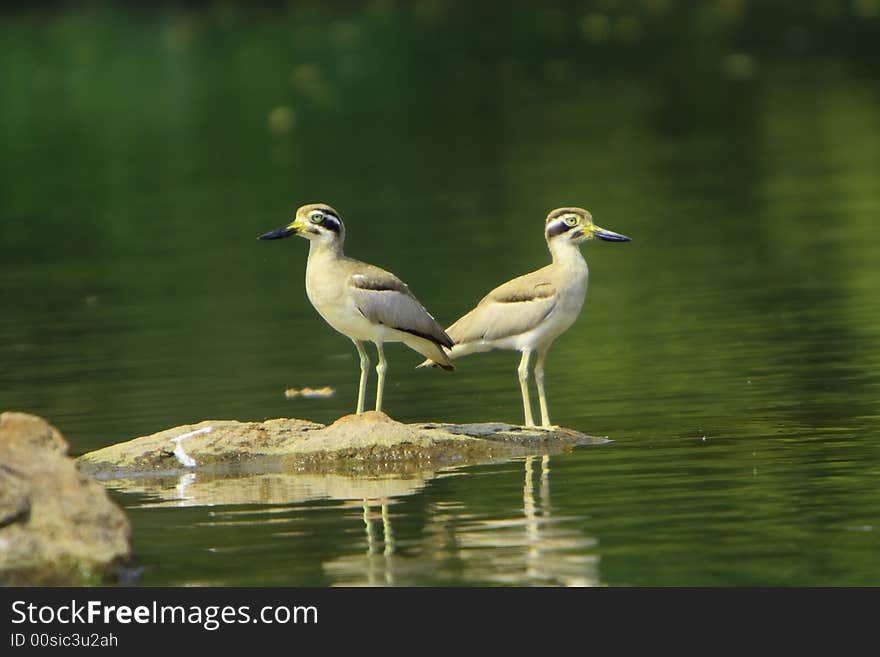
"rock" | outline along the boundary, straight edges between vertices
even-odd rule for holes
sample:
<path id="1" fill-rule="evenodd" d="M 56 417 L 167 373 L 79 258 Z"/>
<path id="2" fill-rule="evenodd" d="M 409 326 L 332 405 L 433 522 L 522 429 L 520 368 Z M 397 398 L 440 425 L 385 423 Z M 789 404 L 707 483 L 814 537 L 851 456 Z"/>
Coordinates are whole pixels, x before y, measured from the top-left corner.
<path id="1" fill-rule="evenodd" d="M 109 499 L 103 487 L 79 471 L 74 460 L 67 456 L 68 444 L 59 432 L 42 418 L 24 413 L 0 412 L 0 585 L 76 585 L 110 583 L 118 579 L 131 555 L 129 523 L 122 510 Z"/>
<path id="2" fill-rule="evenodd" d="M 274 419 L 263 422 L 209 421 L 177 427 L 94 451 L 80 457 L 81 469 L 101 479 L 127 478 L 133 475 L 168 476 L 194 470 L 206 473 L 231 474 L 279 471 L 376 474 L 408 472 L 453 465 L 491 462 L 529 454 L 558 452 L 580 445 L 602 444 L 610 441 L 563 428 L 549 430 L 531 429 L 500 423 L 462 424 L 427 423 L 403 424 L 380 412 L 371 411 L 360 415 L 348 415 L 327 426 L 299 419 Z"/>

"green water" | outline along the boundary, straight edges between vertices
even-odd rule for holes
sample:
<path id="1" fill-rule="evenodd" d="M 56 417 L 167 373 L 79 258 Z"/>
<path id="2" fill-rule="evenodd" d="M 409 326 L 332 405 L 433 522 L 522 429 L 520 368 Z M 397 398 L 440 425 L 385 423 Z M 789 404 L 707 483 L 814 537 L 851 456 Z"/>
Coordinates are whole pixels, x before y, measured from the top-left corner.
<path id="1" fill-rule="evenodd" d="M 102 4 L 57 12 L 5 11 L 0 31 L 0 408 L 39 413 L 62 430 L 76 454 L 176 425 L 207 419 L 259 420 L 283 415 L 328 422 L 355 409 L 358 367 L 352 343 L 329 329 L 308 304 L 303 287 L 307 245 L 300 240 L 257 242 L 256 235 L 285 223 L 297 205 L 322 199 L 340 210 L 348 229 L 347 253 L 397 273 L 446 326 L 500 282 L 547 263 L 542 219 L 553 206 L 589 207 L 599 225 L 632 236 L 631 244 L 589 243 L 590 288 L 583 315 L 549 352 L 546 383 L 554 422 L 615 441 L 563 455 L 378 480 L 273 475 L 222 482 L 196 477 L 115 487 L 111 495 L 129 511 L 143 585 L 515 584 L 686 585 L 880 585 L 880 89 L 880 18 L 869 3 L 823 3 L 796 12 L 765 3 L 709 3 L 676 12 L 666 2 L 561 3 L 552 8 L 435 2 L 295 3 L 245 11 L 233 4 L 123 11 Z M 412 369 L 422 359 L 401 345 L 390 345 L 386 410 L 399 421 L 522 421 L 514 352 L 469 356 L 454 374 Z M 334 387 L 329 400 L 285 400 L 286 387 Z"/>

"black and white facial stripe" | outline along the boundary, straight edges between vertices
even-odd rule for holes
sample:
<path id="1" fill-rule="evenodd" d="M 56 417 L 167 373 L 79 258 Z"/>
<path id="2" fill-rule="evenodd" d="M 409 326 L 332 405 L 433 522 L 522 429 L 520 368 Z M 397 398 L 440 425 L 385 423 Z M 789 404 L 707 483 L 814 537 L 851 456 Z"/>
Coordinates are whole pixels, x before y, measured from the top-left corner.
<path id="1" fill-rule="evenodd" d="M 337 213 L 329 207 L 323 207 L 325 208 L 320 208 L 313 212 L 312 217 L 313 222 L 337 234 L 341 233 L 341 221 Z M 315 219 L 319 219 L 319 221 L 315 221 Z"/>
<path id="2" fill-rule="evenodd" d="M 547 225 L 546 232 L 548 237 L 554 237 L 569 231 L 576 227 L 578 224 L 578 219 L 576 215 L 568 213 L 559 215 L 558 218 Z"/>

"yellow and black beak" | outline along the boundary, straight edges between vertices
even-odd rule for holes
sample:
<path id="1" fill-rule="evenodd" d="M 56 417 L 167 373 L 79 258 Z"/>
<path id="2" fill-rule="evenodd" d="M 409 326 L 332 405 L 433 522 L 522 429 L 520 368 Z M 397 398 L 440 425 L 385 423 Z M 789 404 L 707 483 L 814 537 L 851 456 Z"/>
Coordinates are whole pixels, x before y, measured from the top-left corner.
<path id="1" fill-rule="evenodd" d="M 631 238 L 624 235 L 613 232 L 594 225 L 593 225 L 588 229 L 592 235 L 602 240 L 614 242 L 622 242 L 631 241 Z"/>
<path id="2" fill-rule="evenodd" d="M 270 240 L 286 238 L 293 235 L 297 235 L 301 230 L 302 226 L 301 222 L 297 219 L 291 223 L 261 235 L 257 238 L 260 240 Z"/>

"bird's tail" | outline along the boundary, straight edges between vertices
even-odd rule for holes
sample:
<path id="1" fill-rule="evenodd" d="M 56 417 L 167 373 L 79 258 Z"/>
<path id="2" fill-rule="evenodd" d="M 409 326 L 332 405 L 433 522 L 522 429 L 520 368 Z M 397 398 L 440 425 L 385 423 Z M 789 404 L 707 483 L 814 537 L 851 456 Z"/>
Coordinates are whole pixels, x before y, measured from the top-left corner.
<path id="1" fill-rule="evenodd" d="M 446 350 L 439 344 L 423 339 L 419 339 L 417 344 L 406 344 L 428 358 L 416 367 L 416 369 L 426 367 L 440 367 L 447 371 L 453 371 L 455 368 Z"/>

